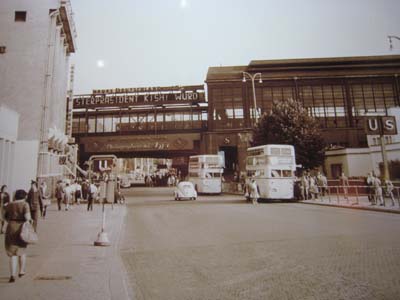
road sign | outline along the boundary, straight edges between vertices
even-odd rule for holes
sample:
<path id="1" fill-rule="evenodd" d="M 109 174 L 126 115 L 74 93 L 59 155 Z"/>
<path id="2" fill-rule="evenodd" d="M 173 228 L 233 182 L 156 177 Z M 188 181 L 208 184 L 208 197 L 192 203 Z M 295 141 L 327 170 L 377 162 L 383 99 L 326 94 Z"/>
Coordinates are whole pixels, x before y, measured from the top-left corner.
<path id="1" fill-rule="evenodd" d="M 395 116 L 375 116 L 371 117 L 367 117 L 365 127 L 367 135 L 396 135 L 397 133 L 396 121 Z"/>

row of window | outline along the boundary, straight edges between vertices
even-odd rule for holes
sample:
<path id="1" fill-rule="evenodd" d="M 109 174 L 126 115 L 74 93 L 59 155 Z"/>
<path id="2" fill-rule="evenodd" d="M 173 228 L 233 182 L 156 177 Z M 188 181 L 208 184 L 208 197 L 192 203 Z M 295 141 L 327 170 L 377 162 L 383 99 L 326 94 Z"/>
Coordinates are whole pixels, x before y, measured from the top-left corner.
<path id="1" fill-rule="evenodd" d="M 189 175 L 189 177 L 194 178 L 201 178 L 206 179 L 217 178 L 221 178 L 222 174 L 219 172 L 205 172 L 207 173 L 199 172 L 190 172 Z"/>
<path id="2" fill-rule="evenodd" d="M 282 178 L 289 178 L 294 177 L 294 175 L 293 171 L 289 170 L 273 169 L 270 172 L 270 173 L 266 170 L 248 170 L 247 173 L 248 178 L 252 178 L 252 177 L 256 178 L 263 177 Z"/>
<path id="3" fill-rule="evenodd" d="M 324 127 L 350 127 L 350 118 L 357 120 L 360 117 L 375 115 L 385 115 L 387 108 L 399 105 L 395 91 L 394 83 L 384 82 L 365 83 L 349 84 L 348 98 L 344 84 L 330 84 L 298 86 L 296 96 L 296 89 L 295 85 L 267 87 L 260 87 L 256 88 L 256 102 L 259 113 L 270 112 L 273 101 L 281 101 L 291 98 L 295 99 L 298 98 L 308 110 L 310 115 L 321 119 L 321 125 Z M 230 120 L 241 120 L 245 118 L 244 103 L 242 93 L 242 89 L 238 87 L 226 87 L 222 88 L 215 88 L 210 90 L 210 101 L 213 111 L 213 119 L 215 122 L 215 128 L 234 128 L 235 126 L 242 125 L 243 121 L 233 122 Z M 253 93 L 250 86 L 246 94 L 251 98 L 247 100 L 250 119 L 254 116 L 253 111 Z"/>
<path id="4" fill-rule="evenodd" d="M 172 112 L 170 113 L 139 113 L 119 115 L 93 115 L 86 118 L 84 115 L 80 116 L 74 116 L 72 129 L 73 133 L 86 133 L 123 132 L 135 131 L 158 130 L 191 129 L 201 129 L 206 126 L 207 116 L 207 112 Z"/>

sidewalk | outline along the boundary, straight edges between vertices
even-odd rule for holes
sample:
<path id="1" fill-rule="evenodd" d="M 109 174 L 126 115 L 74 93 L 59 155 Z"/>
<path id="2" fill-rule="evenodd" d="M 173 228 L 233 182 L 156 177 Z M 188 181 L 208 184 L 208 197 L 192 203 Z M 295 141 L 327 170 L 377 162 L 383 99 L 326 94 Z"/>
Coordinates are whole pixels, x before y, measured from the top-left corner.
<path id="1" fill-rule="evenodd" d="M 385 206 L 375 205 L 371 205 L 369 201 L 367 196 L 360 196 L 356 197 L 351 195 L 348 199 L 345 199 L 343 195 L 331 195 L 330 197 L 326 196 L 321 197 L 318 199 L 312 200 L 308 200 L 300 201 L 300 203 L 316 205 L 328 206 L 355 209 L 375 211 L 384 212 L 395 213 L 400 214 L 399 202 L 396 196 L 395 198 L 395 204 L 396 205 L 392 206 L 392 202 L 390 198 L 385 198 Z"/>
<path id="2" fill-rule="evenodd" d="M 101 229 L 102 212 L 101 205 L 95 203 L 93 212 L 86 212 L 86 205 L 75 205 L 68 211 L 56 211 L 56 204 L 52 203 L 45 220 L 39 219 L 38 231 L 40 241 L 38 245 L 28 246 L 27 255 L 27 274 L 21 278 L 17 278 L 15 283 L 8 283 L 9 275 L 9 261 L 4 248 L 4 235 L 0 235 L 0 299 L 7 299 L 103 299 L 129 299 L 125 278 L 127 279 L 118 250 L 126 211 L 126 206 L 115 205 L 113 210 L 110 205 L 106 205 L 106 230 L 111 243 L 110 247 L 94 247 L 93 243 Z"/>

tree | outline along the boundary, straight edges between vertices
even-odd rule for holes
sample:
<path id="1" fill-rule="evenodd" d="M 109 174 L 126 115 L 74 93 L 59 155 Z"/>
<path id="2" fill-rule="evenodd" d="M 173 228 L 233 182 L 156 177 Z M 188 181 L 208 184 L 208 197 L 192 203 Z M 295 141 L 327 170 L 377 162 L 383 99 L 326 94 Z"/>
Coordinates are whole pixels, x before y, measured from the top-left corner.
<path id="1" fill-rule="evenodd" d="M 301 102 L 291 99 L 281 101 L 274 101 L 271 111 L 262 116 L 257 124 L 253 129 L 253 139 L 252 146 L 268 144 L 289 144 L 295 146 L 297 164 L 301 164 L 304 169 L 311 169 L 322 165 L 324 158 L 324 152 L 325 144 L 320 131 L 318 122 L 313 117 L 309 115 L 307 110 L 302 106 Z"/>

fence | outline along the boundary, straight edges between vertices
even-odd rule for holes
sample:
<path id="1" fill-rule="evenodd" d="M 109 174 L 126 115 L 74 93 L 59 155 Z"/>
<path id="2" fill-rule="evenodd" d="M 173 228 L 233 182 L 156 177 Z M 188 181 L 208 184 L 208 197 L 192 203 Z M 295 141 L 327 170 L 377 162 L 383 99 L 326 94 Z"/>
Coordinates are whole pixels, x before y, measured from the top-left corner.
<path id="1" fill-rule="evenodd" d="M 301 199 L 301 195 L 294 195 L 299 200 L 311 200 L 331 203 L 342 204 L 365 205 L 380 204 L 375 194 L 375 190 L 373 187 L 362 185 L 354 185 L 360 181 L 351 181 L 352 184 L 348 186 L 338 185 L 338 181 L 332 180 L 324 190 L 319 185 L 317 193 L 310 193 L 307 195 L 307 199 Z M 382 195 L 383 205 L 386 206 L 388 199 L 391 204 L 400 208 L 400 189 L 399 182 L 396 182 L 392 192 L 393 200 L 387 192 L 387 188 L 383 185 L 382 190 Z M 229 193 L 242 194 L 243 192 L 242 186 L 240 183 L 232 182 L 223 182 L 223 193 Z"/>
<path id="2" fill-rule="evenodd" d="M 396 200 L 398 205 L 400 208 L 400 187 L 395 186 L 389 195 L 388 191 L 386 187 L 382 187 L 382 196 L 381 198 L 375 194 L 375 189 L 369 186 L 351 185 L 347 186 L 337 185 L 329 185 L 326 189 L 326 193 L 322 194 L 320 186 L 317 193 L 308 195 L 307 200 L 323 201 L 327 201 L 330 203 L 335 202 L 338 204 L 345 202 L 345 204 L 351 204 L 356 205 L 365 204 L 369 205 L 380 204 L 381 200 L 383 205 L 385 207 L 388 199 L 391 202 L 392 206 L 396 206 Z"/>

